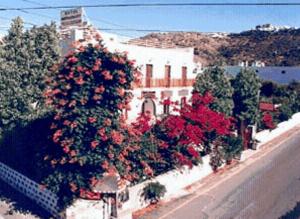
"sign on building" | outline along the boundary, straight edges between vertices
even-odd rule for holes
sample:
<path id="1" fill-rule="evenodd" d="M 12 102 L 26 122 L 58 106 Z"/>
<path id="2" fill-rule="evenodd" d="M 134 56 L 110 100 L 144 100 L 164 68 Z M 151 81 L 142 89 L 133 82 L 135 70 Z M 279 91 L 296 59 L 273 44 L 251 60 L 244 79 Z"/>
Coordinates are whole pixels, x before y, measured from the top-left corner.
<path id="1" fill-rule="evenodd" d="M 70 27 L 74 26 L 78 27 L 82 26 L 84 21 L 83 20 L 83 8 L 79 7 L 81 8 L 78 8 L 66 10 L 61 11 L 61 29 L 69 28 Z"/>

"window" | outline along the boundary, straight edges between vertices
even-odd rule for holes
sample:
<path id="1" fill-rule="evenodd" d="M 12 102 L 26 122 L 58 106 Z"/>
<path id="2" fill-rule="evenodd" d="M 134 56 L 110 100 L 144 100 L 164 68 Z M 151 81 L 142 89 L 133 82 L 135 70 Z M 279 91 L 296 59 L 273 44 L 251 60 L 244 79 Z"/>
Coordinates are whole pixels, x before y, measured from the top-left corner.
<path id="1" fill-rule="evenodd" d="M 153 75 L 153 65 L 151 64 L 147 64 L 146 67 L 146 87 L 149 88 L 151 87 L 151 82 Z"/>
<path id="2" fill-rule="evenodd" d="M 187 86 L 187 68 L 188 67 L 184 66 L 182 68 L 182 86 Z"/>
<path id="3" fill-rule="evenodd" d="M 165 65 L 165 75 L 166 87 L 170 87 L 171 85 L 171 66 L 169 65 Z"/>

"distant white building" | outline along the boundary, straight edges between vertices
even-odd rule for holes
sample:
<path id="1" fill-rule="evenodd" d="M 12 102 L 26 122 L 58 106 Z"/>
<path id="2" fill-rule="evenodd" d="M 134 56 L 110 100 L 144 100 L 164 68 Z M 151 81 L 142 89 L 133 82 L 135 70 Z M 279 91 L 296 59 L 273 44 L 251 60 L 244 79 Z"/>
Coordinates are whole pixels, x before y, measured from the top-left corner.
<path id="1" fill-rule="evenodd" d="M 251 62 L 247 61 L 240 61 L 238 62 L 238 66 L 243 67 L 265 67 L 265 63 L 259 60 L 256 60 Z"/>
<path id="2" fill-rule="evenodd" d="M 270 32 L 274 32 L 282 30 L 295 29 L 295 27 L 285 26 L 275 26 L 271 24 L 262 24 L 264 25 L 259 25 L 255 27 L 255 30 L 264 31 Z"/>
<path id="3" fill-rule="evenodd" d="M 177 102 L 182 104 L 190 98 L 193 84 L 196 76 L 201 70 L 201 64 L 194 62 L 194 48 L 160 48 L 147 46 L 135 45 L 131 44 L 128 40 L 113 34 L 107 33 L 97 30 L 91 26 L 87 25 L 77 25 L 79 26 L 66 28 L 63 30 L 63 36 L 61 40 L 61 44 L 64 52 L 70 51 L 70 43 L 83 39 L 94 42 L 93 36 L 98 32 L 101 36 L 106 47 L 111 51 L 128 52 L 128 58 L 136 61 L 136 68 L 138 66 L 143 75 L 141 87 L 136 87 L 133 91 L 134 97 L 131 103 L 131 110 L 127 112 L 124 112 L 129 121 L 133 120 L 141 113 L 149 111 L 154 116 L 160 116 L 169 113 L 170 108 L 165 102 L 172 101 Z"/>
<path id="4" fill-rule="evenodd" d="M 253 63 L 252 61 L 251 67 L 265 67 L 265 63 L 261 61 L 257 60 L 256 59 Z"/>

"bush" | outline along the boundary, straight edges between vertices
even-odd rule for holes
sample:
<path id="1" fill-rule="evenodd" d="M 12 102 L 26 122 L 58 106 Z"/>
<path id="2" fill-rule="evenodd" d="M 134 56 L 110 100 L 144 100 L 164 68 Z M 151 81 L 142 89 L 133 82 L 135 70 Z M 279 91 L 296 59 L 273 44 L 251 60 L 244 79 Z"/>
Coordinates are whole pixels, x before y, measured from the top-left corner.
<path id="1" fill-rule="evenodd" d="M 281 107 L 280 105 L 278 118 L 279 122 L 287 121 L 288 120 L 292 117 L 293 113 L 292 109 L 286 104 L 283 104 Z"/>
<path id="2" fill-rule="evenodd" d="M 165 195 L 166 191 L 166 187 L 158 182 L 150 182 L 144 187 L 142 195 L 143 196 L 145 201 L 150 201 L 151 204 L 156 203 Z"/>
<path id="3" fill-rule="evenodd" d="M 233 159 L 240 159 L 241 154 L 243 149 L 241 137 L 231 136 L 227 136 L 223 137 L 223 142 L 224 158 L 225 162 L 229 164 Z"/>
<path id="4" fill-rule="evenodd" d="M 210 154 L 210 161 L 209 163 L 212 168 L 215 173 L 219 167 L 224 163 L 224 152 L 223 147 L 222 147 L 219 145 L 214 145 L 212 148 L 212 150 Z"/>

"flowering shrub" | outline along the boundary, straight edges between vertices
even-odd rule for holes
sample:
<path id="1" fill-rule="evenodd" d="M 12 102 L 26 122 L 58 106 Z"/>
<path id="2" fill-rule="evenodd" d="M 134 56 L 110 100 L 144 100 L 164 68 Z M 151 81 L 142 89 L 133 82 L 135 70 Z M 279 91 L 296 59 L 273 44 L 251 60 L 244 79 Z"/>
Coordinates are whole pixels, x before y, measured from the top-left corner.
<path id="1" fill-rule="evenodd" d="M 122 116 L 122 109 L 128 109 L 132 95 L 129 91 L 139 74 L 134 67 L 134 62 L 128 60 L 126 53 L 111 53 L 102 46 L 100 39 L 98 44 L 94 46 L 90 44 L 85 47 L 81 46 L 76 50 L 68 55 L 58 67 L 52 77 L 47 78 L 48 87 L 45 92 L 46 102 L 54 108 L 55 114 L 51 128 L 53 133 L 52 140 L 56 145 L 45 158 L 56 171 L 44 181 L 50 189 L 64 197 L 68 196 L 68 200 L 63 200 L 64 205 L 70 198 L 77 196 L 94 198 L 99 197 L 90 190 L 104 174 L 120 174 L 123 179 L 133 180 L 139 177 L 135 172 L 134 164 L 128 158 L 132 159 L 132 154 L 140 149 L 138 142 L 141 133 L 126 124 Z M 149 175 L 153 174 L 146 164 L 142 165 Z"/>
<path id="2" fill-rule="evenodd" d="M 202 96 L 198 93 L 194 93 L 192 97 L 192 104 L 187 104 L 179 111 L 179 115 L 170 115 L 166 117 L 156 125 L 155 129 L 156 131 L 156 136 L 163 141 L 159 149 L 159 153 L 173 166 L 184 165 L 191 167 L 201 161 L 200 153 L 209 153 L 211 150 L 210 145 L 222 136 L 230 135 L 231 120 L 225 117 L 225 115 L 214 111 L 209 108 L 209 105 L 214 99 L 209 92 Z"/>

